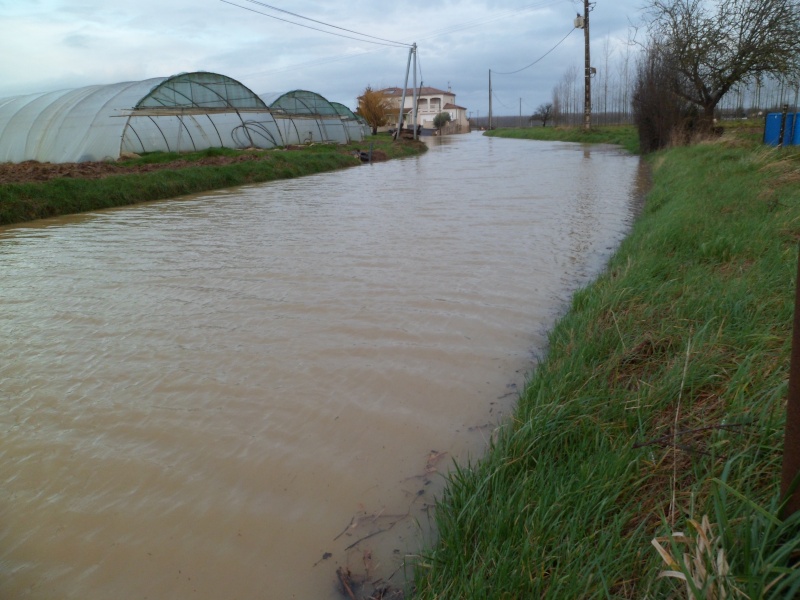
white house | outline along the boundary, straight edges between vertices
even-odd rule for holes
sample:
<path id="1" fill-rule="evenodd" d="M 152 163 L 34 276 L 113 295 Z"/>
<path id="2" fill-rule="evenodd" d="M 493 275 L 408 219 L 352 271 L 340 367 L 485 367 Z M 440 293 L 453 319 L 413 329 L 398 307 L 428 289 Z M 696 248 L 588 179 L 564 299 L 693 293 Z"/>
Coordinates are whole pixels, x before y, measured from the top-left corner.
<path id="1" fill-rule="evenodd" d="M 457 105 L 455 101 L 455 95 L 451 90 L 446 91 L 426 86 L 417 89 L 417 123 L 423 127 L 423 133 L 432 133 L 435 129 L 433 122 L 436 115 L 442 112 L 450 113 L 451 123 L 445 128 L 444 133 L 469 133 L 469 124 L 466 108 Z M 403 94 L 402 88 L 393 87 L 384 89 L 379 91 L 389 100 L 390 110 L 395 116 L 392 126 L 396 126 L 397 118 L 397 113 Z M 404 106 L 404 127 L 412 127 L 413 111 L 414 88 L 407 88 Z"/>

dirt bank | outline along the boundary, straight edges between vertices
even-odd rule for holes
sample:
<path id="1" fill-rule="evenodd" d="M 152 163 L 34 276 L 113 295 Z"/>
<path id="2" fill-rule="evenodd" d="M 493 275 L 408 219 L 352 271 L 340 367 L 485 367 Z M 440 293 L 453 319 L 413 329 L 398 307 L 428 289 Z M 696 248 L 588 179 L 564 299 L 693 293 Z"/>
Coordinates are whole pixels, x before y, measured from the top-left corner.
<path id="1" fill-rule="evenodd" d="M 117 162 L 47 163 L 28 161 L 20 163 L 0 163 L 0 184 L 38 182 L 61 178 L 99 179 L 111 176 L 150 172 L 162 170 L 178 170 L 183 168 L 201 166 L 218 166 L 244 162 L 262 160 L 267 153 L 263 151 L 255 151 L 233 156 L 213 156 L 191 161 L 180 159 L 162 163 L 136 164 Z M 389 159 L 384 152 L 374 151 L 372 161 L 384 161 Z M 286 150 L 300 149 L 291 147 Z"/>

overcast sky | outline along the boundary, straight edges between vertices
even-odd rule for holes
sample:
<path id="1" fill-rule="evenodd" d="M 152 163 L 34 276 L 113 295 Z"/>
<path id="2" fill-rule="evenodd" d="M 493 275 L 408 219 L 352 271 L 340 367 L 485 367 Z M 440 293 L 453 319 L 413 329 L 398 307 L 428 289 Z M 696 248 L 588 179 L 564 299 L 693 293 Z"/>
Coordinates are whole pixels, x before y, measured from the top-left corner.
<path id="1" fill-rule="evenodd" d="M 582 31 L 573 29 L 573 19 L 584 8 L 581 0 L 362 0 L 358 2 L 335 0 L 265 0 L 260 4 L 243 0 L 0 0 L 0 57 L 0 97 L 165 76 L 199 70 L 221 73 L 237 79 L 258 94 L 307 89 L 356 109 L 356 98 L 368 84 L 375 89 L 403 85 L 408 55 L 407 47 L 368 43 L 358 33 L 409 44 L 416 41 L 423 85 L 446 89 L 450 85 L 458 104 L 484 117 L 488 109 L 488 75 L 492 69 L 493 113 L 515 115 L 531 115 L 538 105 L 551 99 L 553 89 L 571 66 L 583 68 L 584 44 Z M 592 62 L 597 69 L 603 67 L 607 53 L 612 61 L 625 53 L 631 24 L 639 22 L 642 0 L 597 0 L 591 16 Z M 340 28 L 335 29 L 269 8 L 264 4 Z M 527 66 L 549 52 L 538 64 L 513 75 L 499 75 Z M 336 32 L 338 36 L 292 24 L 287 21 Z"/>

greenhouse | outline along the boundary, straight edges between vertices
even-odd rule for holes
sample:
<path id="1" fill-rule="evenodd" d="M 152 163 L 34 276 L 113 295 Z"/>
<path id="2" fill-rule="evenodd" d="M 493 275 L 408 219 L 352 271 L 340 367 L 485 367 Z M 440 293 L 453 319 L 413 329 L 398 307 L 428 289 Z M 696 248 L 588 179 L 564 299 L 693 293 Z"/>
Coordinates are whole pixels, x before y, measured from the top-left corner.
<path id="1" fill-rule="evenodd" d="M 269 106 L 279 125 L 284 139 L 287 144 L 293 144 L 317 142 L 324 142 L 347 143 L 351 141 L 346 127 L 335 107 L 327 99 L 316 93 L 303 90 L 296 90 L 281 95 L 274 99 L 262 97 L 262 99 L 269 100 Z M 364 138 L 360 136 L 352 141 L 360 141 Z"/>
<path id="2" fill-rule="evenodd" d="M 351 141 L 361 141 L 366 137 L 370 135 L 371 131 L 365 120 L 354 113 L 346 106 L 337 102 L 331 102 L 331 104 L 337 112 L 345 126 L 348 136 Z"/>
<path id="3" fill-rule="evenodd" d="M 266 148 L 314 141 L 346 143 L 350 138 L 341 117 L 327 100 L 311 92 L 293 92 L 280 96 L 272 107 L 241 83 L 224 75 L 206 72 L 192 72 L 174 76 L 0 99 L 0 162 L 19 162 L 30 160 L 53 163 L 115 160 L 126 154 L 159 151 L 183 152 L 201 150 L 213 147 L 242 148 Z"/>

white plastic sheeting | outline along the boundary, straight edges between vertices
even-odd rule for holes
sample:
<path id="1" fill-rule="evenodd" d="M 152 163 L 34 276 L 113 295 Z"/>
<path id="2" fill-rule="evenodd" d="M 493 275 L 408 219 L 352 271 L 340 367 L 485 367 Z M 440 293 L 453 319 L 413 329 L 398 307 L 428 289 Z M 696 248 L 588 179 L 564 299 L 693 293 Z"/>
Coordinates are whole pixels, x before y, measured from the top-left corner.
<path id="1" fill-rule="evenodd" d="M 371 134 L 371 131 L 365 132 L 363 125 L 356 114 L 352 112 L 349 108 L 342 104 L 337 102 L 330 102 L 339 115 L 345 127 L 348 137 L 350 141 L 361 141 L 366 137 Z"/>
<path id="2" fill-rule="evenodd" d="M 280 110 L 280 124 L 264 101 L 242 84 L 226 76 L 207 72 L 195 72 L 137 82 L 128 82 L 0 99 L 0 162 L 20 162 L 28 160 L 59 163 L 118 159 L 123 152 L 180 151 L 200 150 L 212 147 L 253 147 L 268 148 L 304 141 L 299 132 L 318 131 L 315 139 L 346 142 L 346 135 L 331 135 L 327 129 L 335 127 L 311 115 L 293 117 Z M 336 125 L 343 132 L 344 127 L 336 116 Z"/>
<path id="3" fill-rule="evenodd" d="M 364 117 L 360 115 L 355 115 L 361 127 L 362 133 L 362 137 L 366 138 L 372 135 L 372 127 L 369 125 Z"/>
<path id="4" fill-rule="evenodd" d="M 16 97 L 0 101 L 0 162 L 21 162 L 27 160 L 36 160 L 42 162 L 77 162 L 119 158 L 120 144 L 126 121 L 120 109 L 131 108 L 153 87 L 164 80 L 160 79 L 151 79 L 140 82 L 130 82 Z"/>

